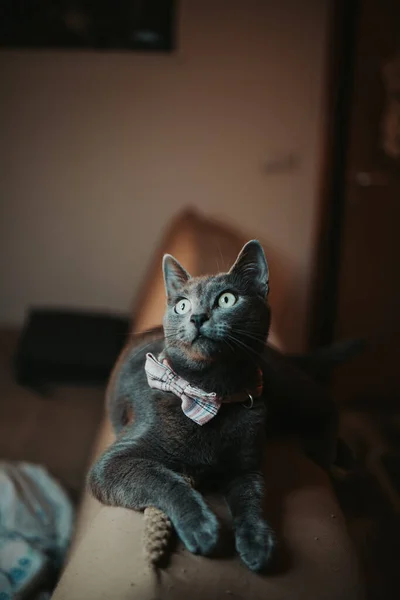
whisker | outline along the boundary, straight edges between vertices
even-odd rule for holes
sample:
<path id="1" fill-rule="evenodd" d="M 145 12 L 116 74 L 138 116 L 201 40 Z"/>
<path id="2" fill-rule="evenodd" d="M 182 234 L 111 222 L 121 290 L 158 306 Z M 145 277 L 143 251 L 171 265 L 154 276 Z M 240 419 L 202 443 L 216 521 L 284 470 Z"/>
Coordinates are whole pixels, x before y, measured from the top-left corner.
<path id="1" fill-rule="evenodd" d="M 219 265 L 217 256 L 215 256 L 215 258 L 217 266 L 217 271 L 218 273 L 222 270 L 221 269 Z"/>
<path id="2" fill-rule="evenodd" d="M 155 340 L 151 340 L 150 342 L 143 346 L 140 346 L 140 345 L 134 348 L 135 352 L 142 352 L 154 343 Z"/>
<path id="3" fill-rule="evenodd" d="M 234 336 L 230 335 L 231 334 L 226 334 L 229 339 L 240 348 L 241 348 L 247 353 L 251 360 L 255 363 L 255 359 L 254 358 L 250 353 L 251 351 L 257 358 L 262 359 L 262 356 L 245 343 Z"/>
<path id="4" fill-rule="evenodd" d="M 217 242 L 217 246 L 218 250 L 222 263 L 223 266 L 224 264 L 224 259 L 221 250 L 220 246 Z M 218 260 L 216 259 L 217 261 L 218 271 L 221 272 L 221 268 L 218 264 Z"/>
<path id="5" fill-rule="evenodd" d="M 152 332 L 156 333 L 158 331 L 162 332 L 162 326 L 160 325 L 155 327 L 154 327 L 146 330 L 134 332 L 129 332 L 129 334 L 131 337 L 136 336 L 143 335 L 147 333 L 152 333 Z"/>
<path id="6" fill-rule="evenodd" d="M 222 341 L 228 345 L 228 347 L 233 351 L 231 352 L 235 352 L 235 350 L 234 346 L 230 343 L 229 344 L 228 338 L 227 340 L 225 336 L 223 339 L 222 337 Z"/>
<path id="7" fill-rule="evenodd" d="M 256 341 L 264 343 L 266 342 L 266 340 L 265 336 L 259 336 L 255 334 L 250 333 L 247 331 L 235 328 L 232 328 L 231 331 L 235 333 L 239 333 Z"/>
<path id="8" fill-rule="evenodd" d="M 252 348 L 242 340 L 234 336 L 231 336 L 231 338 L 233 337 L 237 343 L 241 344 L 242 346 L 246 348 L 255 355 L 262 360 L 265 360 L 265 358 L 263 354 L 257 351 Z"/>

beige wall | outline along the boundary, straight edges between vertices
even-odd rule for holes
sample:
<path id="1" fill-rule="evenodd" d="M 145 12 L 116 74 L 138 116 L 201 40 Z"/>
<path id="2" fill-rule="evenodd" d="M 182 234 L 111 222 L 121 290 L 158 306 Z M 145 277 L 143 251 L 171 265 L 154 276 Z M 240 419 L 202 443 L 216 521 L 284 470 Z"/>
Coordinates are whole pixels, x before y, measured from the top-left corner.
<path id="1" fill-rule="evenodd" d="M 172 55 L 47 52 L 0 52 L 0 137 L 0 275 L 2 286 L 0 297 L 0 321 L 20 322 L 29 304 L 58 304 L 126 310 L 142 277 L 153 247 L 170 215 L 188 203 L 245 227 L 251 235 L 262 237 L 289 264 L 294 293 L 287 301 L 287 312 L 300 316 L 293 325 L 290 346 L 301 347 L 304 336 L 317 196 L 328 0 L 206 0 L 181 0 L 179 15 L 179 49 Z M 293 153 L 299 164 L 274 174 L 265 171 L 265 165 Z"/>

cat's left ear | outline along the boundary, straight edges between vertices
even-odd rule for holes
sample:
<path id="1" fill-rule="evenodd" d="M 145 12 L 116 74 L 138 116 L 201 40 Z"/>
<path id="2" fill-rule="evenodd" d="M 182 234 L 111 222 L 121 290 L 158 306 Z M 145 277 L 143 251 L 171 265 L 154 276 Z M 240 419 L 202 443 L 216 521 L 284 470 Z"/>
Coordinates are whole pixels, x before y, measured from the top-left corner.
<path id="1" fill-rule="evenodd" d="M 243 247 L 229 273 L 237 275 L 248 282 L 249 285 L 254 285 L 260 295 L 264 297 L 268 294 L 269 288 L 269 271 L 267 262 L 264 251 L 260 243 L 256 240 L 251 240 Z"/>
<path id="2" fill-rule="evenodd" d="M 166 254 L 163 258 L 163 270 L 164 280 L 167 296 L 169 298 L 176 296 L 178 292 L 190 278 L 190 275 L 172 255 Z"/>

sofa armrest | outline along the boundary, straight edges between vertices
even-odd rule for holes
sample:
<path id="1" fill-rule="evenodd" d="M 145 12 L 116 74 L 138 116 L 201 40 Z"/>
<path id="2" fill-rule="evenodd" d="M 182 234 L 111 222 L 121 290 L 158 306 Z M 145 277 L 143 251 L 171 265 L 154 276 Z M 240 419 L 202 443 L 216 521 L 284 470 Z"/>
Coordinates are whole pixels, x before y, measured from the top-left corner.
<path id="1" fill-rule="evenodd" d="M 233 543 L 227 531 L 229 516 L 223 503 L 215 498 L 207 498 L 222 522 L 223 558 L 205 558 L 192 555 L 179 543 L 167 568 L 159 571 L 152 570 L 145 561 L 142 544 L 143 518 L 140 513 L 123 509 L 102 507 L 97 510 L 83 537 L 79 541 L 52 600 L 123 600 L 148 600 L 156 598 L 181 600 L 215 600 L 225 598 L 261 600 L 294 600 L 359 600 L 362 596 L 356 560 L 351 547 L 342 515 L 331 489 L 327 476 L 301 454 L 295 444 L 274 442 L 268 445 L 265 475 L 267 486 L 266 513 L 279 534 L 280 552 L 285 558 L 279 562 L 280 568 L 278 572 L 263 576 L 252 573 L 244 566 L 234 552 Z"/>

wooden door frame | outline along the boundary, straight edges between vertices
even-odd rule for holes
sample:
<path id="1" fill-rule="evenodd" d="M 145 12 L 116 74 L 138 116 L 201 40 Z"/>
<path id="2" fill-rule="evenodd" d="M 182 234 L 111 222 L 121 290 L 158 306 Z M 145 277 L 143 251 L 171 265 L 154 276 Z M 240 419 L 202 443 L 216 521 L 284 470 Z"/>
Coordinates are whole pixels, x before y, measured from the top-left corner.
<path id="1" fill-rule="evenodd" d="M 357 0 L 331 0 L 331 12 L 329 26 L 325 94 L 325 124 L 323 133 L 321 175 L 318 211 L 318 228 L 314 248 L 309 319 L 308 326 L 308 346 L 312 348 L 330 344 L 334 340 L 338 295 L 338 286 L 341 252 L 341 242 L 345 201 L 346 171 L 347 151 L 348 147 L 351 104 L 353 86 L 358 16 L 361 3 Z"/>

